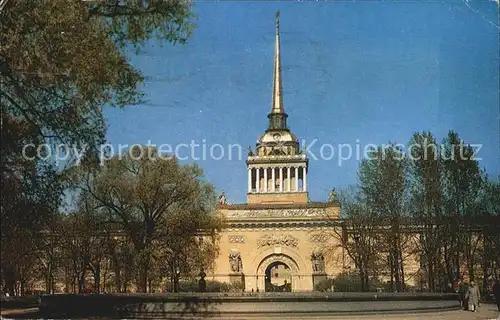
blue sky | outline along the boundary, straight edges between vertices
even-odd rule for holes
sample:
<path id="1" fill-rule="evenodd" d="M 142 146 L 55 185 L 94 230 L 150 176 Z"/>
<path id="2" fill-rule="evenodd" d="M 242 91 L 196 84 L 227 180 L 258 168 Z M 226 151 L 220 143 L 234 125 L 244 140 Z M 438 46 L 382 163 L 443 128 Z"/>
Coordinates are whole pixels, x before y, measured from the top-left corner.
<path id="1" fill-rule="evenodd" d="M 245 202 L 247 189 L 246 150 L 265 130 L 270 109 L 273 71 L 275 12 L 281 11 L 280 25 L 285 109 L 289 115 L 289 128 L 308 144 L 317 139 L 310 150 L 319 156 L 322 143 L 337 146 L 341 144 L 361 145 L 395 142 L 407 144 L 414 131 L 430 130 L 441 141 L 450 129 L 456 130 L 467 143 L 482 144 L 480 164 L 493 176 L 500 175 L 499 58 L 497 5 L 492 0 L 458 1 L 301 1 L 200 1 L 194 3 L 194 11 L 198 15 L 197 28 L 185 46 L 158 45 L 152 41 L 139 56 L 131 56 L 132 63 L 148 77 L 143 89 L 150 103 L 121 110 L 109 109 L 105 111 L 109 126 L 108 141 L 113 145 L 139 143 L 168 144 L 173 147 L 183 143 L 205 143 L 208 149 L 215 144 L 224 145 L 226 153 L 222 160 L 209 159 L 197 161 L 216 188 L 225 191 L 231 203 Z M 359 161 L 355 157 L 340 164 L 337 154 L 330 160 L 310 160 L 308 182 L 310 198 L 314 201 L 324 201 L 332 187 L 341 188 L 355 182 Z M 243 159 L 228 159 L 228 144 L 243 145 Z M 330 149 L 323 149 L 324 155 L 330 156 Z M 188 149 L 181 149 L 184 155 L 189 156 Z"/>

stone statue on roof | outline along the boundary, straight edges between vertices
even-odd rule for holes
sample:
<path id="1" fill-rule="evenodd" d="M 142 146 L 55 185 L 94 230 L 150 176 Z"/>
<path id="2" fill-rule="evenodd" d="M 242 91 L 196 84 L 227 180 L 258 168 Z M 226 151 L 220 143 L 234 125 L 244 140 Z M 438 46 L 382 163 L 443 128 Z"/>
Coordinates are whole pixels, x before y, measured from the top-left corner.
<path id="1" fill-rule="evenodd" d="M 328 202 L 335 202 L 337 201 L 335 192 L 335 188 L 334 188 L 330 191 L 329 195 Z"/>
<path id="2" fill-rule="evenodd" d="M 226 196 L 224 192 L 223 191 L 219 197 L 219 204 L 223 204 L 223 205 L 227 204 L 227 200 Z"/>

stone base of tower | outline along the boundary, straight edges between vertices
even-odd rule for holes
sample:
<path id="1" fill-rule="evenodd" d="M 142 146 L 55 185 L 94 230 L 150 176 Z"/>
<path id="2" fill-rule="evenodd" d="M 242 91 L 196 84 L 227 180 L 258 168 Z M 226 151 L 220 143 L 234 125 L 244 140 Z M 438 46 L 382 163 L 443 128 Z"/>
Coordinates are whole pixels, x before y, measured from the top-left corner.
<path id="1" fill-rule="evenodd" d="M 308 192 L 294 192 L 290 193 L 247 193 L 248 204 L 303 204 L 308 203 Z"/>

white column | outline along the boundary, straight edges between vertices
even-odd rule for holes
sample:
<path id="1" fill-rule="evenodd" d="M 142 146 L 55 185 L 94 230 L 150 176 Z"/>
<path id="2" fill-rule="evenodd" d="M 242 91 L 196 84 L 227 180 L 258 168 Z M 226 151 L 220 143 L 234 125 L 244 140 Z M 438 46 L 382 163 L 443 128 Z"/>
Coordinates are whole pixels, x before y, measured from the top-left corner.
<path id="1" fill-rule="evenodd" d="M 271 180 L 272 182 L 271 181 L 272 185 L 271 190 L 273 192 L 277 191 L 275 189 L 276 180 L 275 179 L 275 172 L 276 168 L 274 167 L 271 168 L 272 172 Z"/>
<path id="2" fill-rule="evenodd" d="M 285 191 L 290 192 L 291 190 L 291 168 L 289 167 L 287 167 L 287 190 Z"/>
<path id="3" fill-rule="evenodd" d="M 279 191 L 282 192 L 283 192 L 283 181 L 284 183 L 283 174 L 283 167 L 279 167 L 279 182 L 280 180 Z"/>
<path id="4" fill-rule="evenodd" d="M 298 180 L 299 182 L 298 177 L 299 179 L 298 174 L 298 166 L 296 166 L 295 169 L 295 190 L 296 192 L 300 191 L 298 189 Z"/>
<path id="5" fill-rule="evenodd" d="M 302 191 L 305 192 L 307 191 L 307 179 L 306 166 L 304 166 L 303 169 L 303 186 Z"/>
<path id="6" fill-rule="evenodd" d="M 268 169 L 266 166 L 264 169 L 264 192 L 268 192 L 268 180 L 267 173 Z"/>
<path id="7" fill-rule="evenodd" d="M 256 193 L 260 193 L 260 169 L 258 166 L 256 169 Z"/>
<path id="8" fill-rule="evenodd" d="M 248 193 L 251 193 L 252 191 L 252 168 L 249 167 L 248 170 Z"/>

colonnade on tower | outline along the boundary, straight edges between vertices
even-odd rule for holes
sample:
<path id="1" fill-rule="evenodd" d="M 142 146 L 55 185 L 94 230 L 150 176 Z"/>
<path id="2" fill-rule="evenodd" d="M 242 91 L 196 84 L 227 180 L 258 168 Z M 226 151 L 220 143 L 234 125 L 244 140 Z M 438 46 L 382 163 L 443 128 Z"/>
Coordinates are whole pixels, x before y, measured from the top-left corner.
<path id="1" fill-rule="evenodd" d="M 257 166 L 248 166 L 248 193 L 262 193 L 305 192 L 307 191 L 307 165 L 303 164 L 300 165 L 288 164 L 283 165 Z"/>

